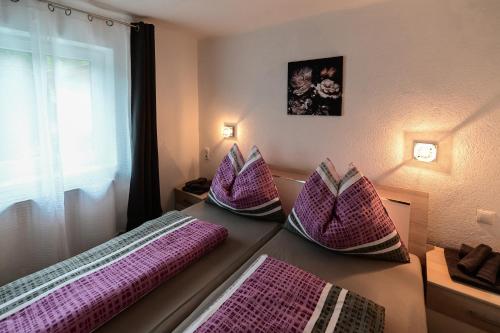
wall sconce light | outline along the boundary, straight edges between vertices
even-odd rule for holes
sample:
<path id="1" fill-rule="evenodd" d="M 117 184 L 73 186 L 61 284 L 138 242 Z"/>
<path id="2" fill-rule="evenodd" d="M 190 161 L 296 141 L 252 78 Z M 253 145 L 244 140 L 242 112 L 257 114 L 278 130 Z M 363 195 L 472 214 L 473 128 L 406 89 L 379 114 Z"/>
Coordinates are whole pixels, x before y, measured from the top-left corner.
<path id="1" fill-rule="evenodd" d="M 230 138 L 235 138 L 236 134 L 236 125 L 234 124 L 230 124 L 224 123 L 223 129 L 222 130 L 222 134 L 225 139 Z"/>
<path id="2" fill-rule="evenodd" d="M 429 163 L 436 161 L 437 157 L 437 144 L 428 142 L 421 142 L 415 141 L 413 147 L 413 158 L 418 161 Z"/>

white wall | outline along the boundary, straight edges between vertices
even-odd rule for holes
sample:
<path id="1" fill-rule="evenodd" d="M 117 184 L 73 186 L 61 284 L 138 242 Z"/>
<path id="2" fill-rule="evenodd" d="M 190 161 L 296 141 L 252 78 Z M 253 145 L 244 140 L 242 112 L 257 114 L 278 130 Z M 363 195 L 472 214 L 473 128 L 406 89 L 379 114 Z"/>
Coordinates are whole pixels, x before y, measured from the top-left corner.
<path id="1" fill-rule="evenodd" d="M 476 207 L 500 211 L 500 15 L 500 0 L 426 0 L 404 1 L 380 1 L 364 7 L 331 13 L 241 35 L 205 40 L 200 43 L 199 61 L 200 148 L 210 147 L 212 155 L 210 161 L 200 160 L 201 175 L 212 175 L 231 142 L 221 140 L 220 130 L 223 122 L 238 122 L 238 142 L 245 153 L 257 143 L 268 163 L 290 168 L 312 170 L 326 156 L 330 157 L 342 172 L 352 160 L 370 178 L 381 183 L 428 192 L 430 196 L 429 240 L 440 245 L 455 246 L 462 242 L 474 244 L 486 242 L 500 248 L 500 221 L 488 229 L 475 223 Z M 286 91 L 287 61 L 344 55 L 344 104 L 342 117 L 286 116 Z M 451 171 L 441 172 L 403 165 L 404 131 L 449 131 L 453 139 Z"/>
<path id="2" fill-rule="evenodd" d="M 151 20 L 155 26 L 157 105 L 157 125 L 159 164 L 162 206 L 164 211 L 173 209 L 173 188 L 191 179 L 198 177 L 199 171 L 199 160 L 198 95 L 198 75 L 197 46 L 198 42 L 195 36 L 162 21 Z"/>

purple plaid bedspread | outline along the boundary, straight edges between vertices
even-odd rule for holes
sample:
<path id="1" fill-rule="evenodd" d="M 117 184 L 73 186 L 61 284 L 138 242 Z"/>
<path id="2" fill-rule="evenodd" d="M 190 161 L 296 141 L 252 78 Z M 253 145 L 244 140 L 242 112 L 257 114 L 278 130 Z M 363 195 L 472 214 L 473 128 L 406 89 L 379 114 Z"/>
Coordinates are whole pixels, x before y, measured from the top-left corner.
<path id="1" fill-rule="evenodd" d="M 224 227 L 195 219 L 178 212 L 170 212 L 159 218 L 148 222 L 133 230 L 79 255 L 15 281 L 0 288 L 0 332 L 90 332 L 103 324 L 164 282 L 171 278 L 224 241 L 228 234 Z"/>
<path id="2" fill-rule="evenodd" d="M 276 259 L 263 255 L 256 260 L 252 265 L 224 294 L 187 328 L 185 332 L 333 332 L 383 332 L 384 326 L 385 311 L 383 307 L 367 299 L 340 287 L 333 286 L 310 273 Z"/>

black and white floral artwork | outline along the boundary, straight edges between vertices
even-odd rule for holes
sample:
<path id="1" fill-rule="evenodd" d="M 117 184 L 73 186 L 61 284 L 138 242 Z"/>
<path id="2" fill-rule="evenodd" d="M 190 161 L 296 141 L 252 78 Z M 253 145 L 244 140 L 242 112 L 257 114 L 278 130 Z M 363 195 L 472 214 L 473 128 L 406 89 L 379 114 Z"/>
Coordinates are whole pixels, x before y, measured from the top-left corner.
<path id="1" fill-rule="evenodd" d="M 310 115 L 333 116 L 341 116 L 342 112 L 342 98 L 343 56 L 312 60 L 293 62 L 288 63 L 288 98 L 287 113 L 290 115 Z"/>

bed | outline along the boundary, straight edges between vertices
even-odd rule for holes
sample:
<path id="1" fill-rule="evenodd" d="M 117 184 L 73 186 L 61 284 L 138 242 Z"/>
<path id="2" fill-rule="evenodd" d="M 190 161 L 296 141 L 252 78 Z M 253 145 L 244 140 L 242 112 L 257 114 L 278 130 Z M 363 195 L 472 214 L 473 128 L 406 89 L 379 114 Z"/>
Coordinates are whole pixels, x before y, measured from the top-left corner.
<path id="1" fill-rule="evenodd" d="M 346 288 L 378 303 L 386 308 L 386 332 L 426 332 L 426 326 L 421 262 L 425 255 L 427 200 L 426 194 L 379 186 L 376 188 L 384 199 L 384 203 L 395 221 L 403 239 L 412 253 L 410 264 L 402 265 L 333 254 L 281 228 L 281 224 L 236 215 L 220 208 L 202 202 L 188 208 L 183 213 L 226 228 L 229 236 L 224 243 L 117 315 L 98 329 L 99 332 L 181 332 L 191 322 L 216 298 L 261 254 L 266 254 L 310 272 L 325 280 Z M 302 174 L 289 173 L 273 170 L 274 175 L 285 211 L 289 210 L 306 176 Z"/>
<path id="2" fill-rule="evenodd" d="M 408 264 L 399 264 L 334 254 L 284 229 L 280 231 L 260 249 L 239 269 L 204 300 L 174 331 L 182 332 L 225 292 L 258 257 L 265 254 L 284 261 L 312 273 L 325 280 L 359 294 L 385 307 L 385 332 L 427 332 L 426 318 L 421 260 L 425 255 L 427 194 L 386 187 L 378 186 L 378 191 L 383 198 L 384 204 L 401 232 L 402 239 L 409 245 L 412 261 Z M 305 176 L 300 174 L 273 170 L 285 209 L 289 210 Z"/>
<path id="3" fill-rule="evenodd" d="M 210 295 L 174 332 L 181 332 L 226 290 L 260 255 L 265 254 L 284 261 L 314 274 L 325 280 L 359 294 L 385 307 L 386 315 L 385 332 L 427 332 L 426 319 L 421 266 L 418 257 L 411 254 L 411 264 L 397 264 L 334 254 L 312 243 L 308 242 L 286 230 L 282 230 L 274 237 L 236 272 Z"/>
<path id="4" fill-rule="evenodd" d="M 184 213 L 205 221 L 224 226 L 228 231 L 229 235 L 226 241 L 210 253 L 150 293 L 130 307 L 99 328 L 96 332 L 170 332 L 198 306 L 214 289 L 222 283 L 260 248 L 280 230 L 281 224 L 239 216 L 217 207 L 202 202 L 183 210 Z"/>

